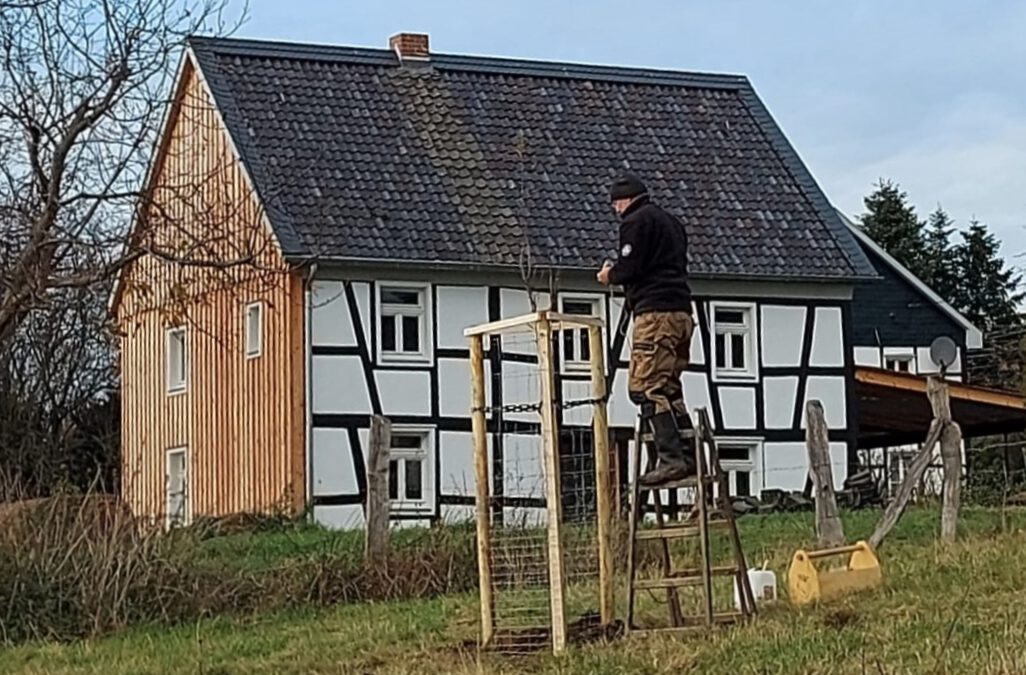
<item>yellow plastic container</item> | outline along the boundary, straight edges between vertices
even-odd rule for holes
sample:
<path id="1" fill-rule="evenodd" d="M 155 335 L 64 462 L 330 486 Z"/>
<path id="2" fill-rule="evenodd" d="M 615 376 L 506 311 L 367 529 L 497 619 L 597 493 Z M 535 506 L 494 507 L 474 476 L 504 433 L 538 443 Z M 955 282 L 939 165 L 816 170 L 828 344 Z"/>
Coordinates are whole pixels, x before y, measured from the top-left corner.
<path id="1" fill-rule="evenodd" d="M 795 605 L 803 605 L 819 601 L 828 601 L 842 596 L 876 587 L 882 583 L 882 572 L 879 560 L 867 542 L 860 541 L 853 545 L 812 551 L 799 550 L 795 552 L 788 573 L 788 590 L 790 602 Z M 817 567 L 817 562 L 823 559 L 843 555 L 850 555 L 846 566 L 822 569 Z"/>

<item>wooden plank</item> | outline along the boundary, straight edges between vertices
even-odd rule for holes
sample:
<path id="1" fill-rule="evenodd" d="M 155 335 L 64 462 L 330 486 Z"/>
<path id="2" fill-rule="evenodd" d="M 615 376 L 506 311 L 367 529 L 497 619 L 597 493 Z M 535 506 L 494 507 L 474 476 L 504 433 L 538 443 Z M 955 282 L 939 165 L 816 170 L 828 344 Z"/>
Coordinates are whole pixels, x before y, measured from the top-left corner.
<path id="1" fill-rule="evenodd" d="M 597 518 L 597 543 L 599 551 L 600 617 L 604 625 L 611 624 L 615 616 L 615 594 L 612 553 L 610 538 L 611 514 L 611 481 L 609 455 L 609 435 L 606 396 L 606 380 L 604 360 L 605 351 L 600 326 L 589 327 L 589 349 L 591 356 L 591 373 L 592 397 L 597 401 L 593 406 L 593 441 L 595 455 Z"/>
<path id="2" fill-rule="evenodd" d="M 845 542 L 844 533 L 836 501 L 829 448 L 829 435 L 822 404 L 817 400 L 809 400 L 806 405 L 806 444 L 815 494 L 816 521 L 815 523 L 819 547 L 837 547 Z"/>
<path id="3" fill-rule="evenodd" d="M 714 617 L 712 578 L 710 573 L 711 559 L 708 512 L 709 500 L 708 490 L 711 486 L 707 484 L 705 478 L 710 468 L 707 464 L 704 444 L 711 440 L 712 434 L 708 426 L 709 420 L 705 415 L 699 414 L 699 430 L 695 441 L 696 455 L 696 472 L 697 484 L 695 505 L 698 511 L 698 524 L 700 548 L 702 564 L 701 571 L 701 577 L 703 589 L 703 607 L 707 625 L 713 625 Z M 716 461 L 715 454 L 711 458 Z M 712 467 L 714 471 L 718 467 Z M 710 447 L 711 452 L 715 451 Z"/>
<path id="4" fill-rule="evenodd" d="M 494 605 L 491 561 L 490 496 L 488 463 L 487 430 L 485 408 L 486 402 L 484 368 L 484 351 L 482 334 L 470 337 L 470 358 L 472 405 L 471 413 L 474 451 L 475 479 L 476 486 L 475 497 L 477 532 L 477 547 L 481 620 L 481 641 L 483 647 L 491 646 L 494 636 Z"/>
<path id="5" fill-rule="evenodd" d="M 1013 409 L 1026 410 L 1026 398 L 1012 393 L 948 381 L 950 397 L 960 400 L 980 403 Z M 856 368 L 855 377 L 858 382 L 918 393 L 927 393 L 927 380 L 921 376 L 899 373 L 898 372 L 860 366 Z"/>
<path id="6" fill-rule="evenodd" d="M 540 382 L 541 424 L 543 457 L 545 469 L 545 485 L 548 514 L 548 553 L 553 653 L 562 654 L 566 647 L 565 594 L 566 590 L 562 544 L 562 514 L 558 432 L 555 415 L 555 390 L 553 362 L 551 353 L 553 340 L 552 326 L 547 319 L 541 318 L 536 325 L 537 335 L 538 369 Z"/>
<path id="7" fill-rule="evenodd" d="M 506 332 L 510 331 L 517 328 L 532 326 L 540 320 L 541 313 L 537 312 L 526 314 L 490 322 L 467 328 L 463 331 L 465 337 L 481 336 Z"/>
<path id="8" fill-rule="evenodd" d="M 391 444 L 391 425 L 388 419 L 380 415 L 373 415 L 371 419 L 367 468 L 367 500 L 366 504 L 365 561 L 370 567 L 380 567 L 386 564 L 389 544 L 390 501 L 389 494 L 389 460 Z"/>

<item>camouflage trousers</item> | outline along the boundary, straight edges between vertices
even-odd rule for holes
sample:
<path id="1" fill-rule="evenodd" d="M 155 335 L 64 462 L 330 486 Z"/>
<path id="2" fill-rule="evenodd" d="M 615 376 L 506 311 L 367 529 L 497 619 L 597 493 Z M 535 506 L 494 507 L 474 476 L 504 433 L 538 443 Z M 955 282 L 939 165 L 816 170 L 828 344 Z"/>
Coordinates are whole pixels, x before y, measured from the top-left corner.
<path id="1" fill-rule="evenodd" d="M 682 376 L 688 365 L 695 322 L 689 313 L 682 311 L 671 312 L 650 312 L 637 315 L 633 320 L 632 345 L 628 379 L 628 390 L 632 401 L 639 405 L 652 403 L 656 414 L 672 410 L 679 420 L 688 414 L 684 399 Z"/>

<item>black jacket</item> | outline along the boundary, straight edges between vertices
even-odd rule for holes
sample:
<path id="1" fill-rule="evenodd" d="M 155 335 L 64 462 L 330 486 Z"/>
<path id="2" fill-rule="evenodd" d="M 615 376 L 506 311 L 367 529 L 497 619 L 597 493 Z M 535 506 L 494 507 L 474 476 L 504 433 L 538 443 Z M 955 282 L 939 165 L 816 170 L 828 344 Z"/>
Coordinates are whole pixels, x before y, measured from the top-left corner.
<path id="1" fill-rule="evenodd" d="M 672 215 L 650 202 L 648 196 L 642 195 L 635 200 L 623 214 L 619 232 L 619 256 L 609 275 L 610 282 L 624 287 L 628 308 L 635 314 L 656 311 L 691 311 L 691 292 L 687 278 L 687 236 L 682 223 Z"/>

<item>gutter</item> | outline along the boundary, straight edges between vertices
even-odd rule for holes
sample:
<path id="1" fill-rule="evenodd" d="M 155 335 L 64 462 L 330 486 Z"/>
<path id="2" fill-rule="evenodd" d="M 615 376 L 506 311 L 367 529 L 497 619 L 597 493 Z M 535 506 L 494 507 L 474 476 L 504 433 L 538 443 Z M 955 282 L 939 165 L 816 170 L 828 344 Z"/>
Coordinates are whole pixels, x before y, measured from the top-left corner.
<path id="1" fill-rule="evenodd" d="M 304 283 L 304 363 L 305 423 L 306 429 L 304 434 L 305 456 L 305 498 L 304 511 L 308 511 L 307 518 L 312 523 L 314 518 L 313 508 L 309 508 L 313 503 L 313 473 L 312 452 L 313 448 L 312 399 L 312 284 L 318 269 L 318 264 L 314 261 L 309 267 Z"/>

